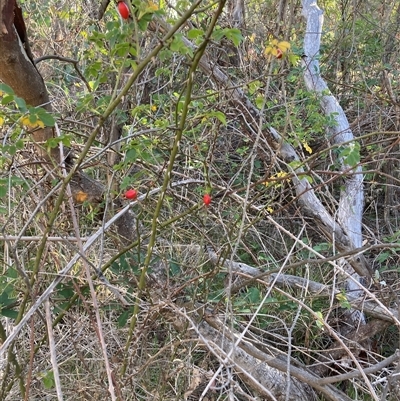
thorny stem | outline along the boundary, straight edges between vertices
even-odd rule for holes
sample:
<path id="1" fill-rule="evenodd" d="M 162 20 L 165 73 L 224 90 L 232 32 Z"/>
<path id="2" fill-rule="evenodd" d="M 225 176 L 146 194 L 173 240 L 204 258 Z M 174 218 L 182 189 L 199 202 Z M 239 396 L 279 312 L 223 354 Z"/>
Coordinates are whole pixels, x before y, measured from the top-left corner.
<path id="1" fill-rule="evenodd" d="M 134 330 L 137 322 L 140 305 L 140 299 L 146 285 L 146 275 L 151 261 L 159 227 L 158 221 L 166 192 L 171 179 L 171 175 L 173 168 L 176 156 L 179 150 L 179 146 L 184 130 L 191 100 L 195 72 L 209 42 L 210 38 L 218 19 L 222 12 L 226 1 L 221 1 L 215 13 L 206 33 L 204 40 L 195 52 L 193 60 L 189 69 L 184 102 L 178 125 L 176 129 L 176 133 L 161 191 L 153 216 L 151 228 L 152 228 L 146 256 L 143 264 L 138 287 L 138 291 L 125 347 L 125 359 L 121 370 L 121 374 L 125 374 L 128 361 L 126 356 L 131 343 Z M 176 107 L 178 108 L 179 100 Z M 175 114 L 178 115 L 178 110 Z"/>

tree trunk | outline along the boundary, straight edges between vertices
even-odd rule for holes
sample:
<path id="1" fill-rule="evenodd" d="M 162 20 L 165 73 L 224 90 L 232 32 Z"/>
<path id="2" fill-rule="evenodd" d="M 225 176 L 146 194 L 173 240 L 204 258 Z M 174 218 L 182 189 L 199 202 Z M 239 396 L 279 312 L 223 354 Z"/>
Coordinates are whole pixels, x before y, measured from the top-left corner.
<path id="1" fill-rule="evenodd" d="M 304 67 L 304 77 L 307 88 L 319 94 L 321 98 L 321 106 L 326 116 L 333 117 L 336 123 L 333 127 L 328 127 L 331 143 L 348 148 L 351 153 L 355 145 L 354 138 L 344 111 L 336 99 L 330 92 L 328 87 L 321 76 L 318 59 L 323 23 L 323 13 L 314 0 L 303 0 L 303 14 L 307 21 L 304 40 L 304 55 L 302 59 Z M 363 190 L 363 176 L 361 166 L 349 166 L 344 159 L 340 157 L 341 171 L 343 175 L 344 185 L 341 191 L 337 215 L 337 222 L 348 236 L 350 241 L 350 247 L 354 249 L 361 248 L 362 244 L 362 232 L 361 234 L 364 195 Z M 353 270 L 345 260 L 343 264 L 348 274 L 355 278 L 347 280 L 348 291 L 356 291 L 357 297 L 362 295 L 361 287 L 357 284 L 360 272 Z M 369 269 L 363 254 L 355 255 L 356 261 Z M 357 321 L 359 317 L 364 322 L 362 315 L 358 312 L 350 315 Z"/>
<path id="2" fill-rule="evenodd" d="M 50 112 L 52 111 L 51 105 L 46 87 L 42 77 L 35 66 L 31 57 L 26 35 L 26 31 L 21 10 L 17 5 L 15 0 L 0 0 L 0 16 L 1 20 L 0 41 L 0 79 L 12 88 L 17 96 L 22 98 L 29 106 L 40 106 Z M 40 152 L 40 156 L 49 156 L 43 146 L 46 141 L 54 136 L 53 128 L 49 127 L 42 129 L 37 129 L 32 133 L 32 137 Z M 55 150 L 52 156 L 57 158 L 60 153 Z"/>

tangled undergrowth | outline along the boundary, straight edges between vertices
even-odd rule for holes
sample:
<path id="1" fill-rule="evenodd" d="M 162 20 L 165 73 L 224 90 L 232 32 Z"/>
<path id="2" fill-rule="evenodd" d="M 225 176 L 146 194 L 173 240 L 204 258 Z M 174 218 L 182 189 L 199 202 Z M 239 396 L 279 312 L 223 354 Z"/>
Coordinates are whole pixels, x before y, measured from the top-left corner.
<path id="1" fill-rule="evenodd" d="M 274 396 L 278 399 L 314 399 L 315 382 L 319 382 L 318 399 L 395 399 L 398 330 L 395 325 L 399 286 L 398 164 L 397 47 L 388 38 L 398 34 L 390 9 L 380 11 L 387 17 L 381 34 L 387 44 L 381 49 L 371 37 L 376 27 L 353 14 L 350 5 L 344 11 L 325 1 L 327 21 L 320 61 L 328 85 L 342 106 L 357 139 L 353 148 L 335 145 L 327 132 L 335 126 L 335 116 L 321 113 L 321 97 L 305 88 L 300 60 L 304 23 L 299 9 L 289 6 L 281 13 L 277 4 L 246 4 L 247 20 L 255 23 L 240 30 L 230 26 L 228 8 L 222 11 L 211 40 L 204 40 L 216 10 L 207 3 L 192 16 L 189 28 L 183 28 L 147 65 L 104 123 L 87 152 L 85 147 L 107 108 L 138 66 L 159 43 L 165 26 L 122 24 L 110 8 L 98 23 L 87 16 L 94 5 L 50 4 L 51 22 L 35 4 L 27 2 L 33 52 L 38 57 L 51 53 L 64 56 L 37 63 L 51 96 L 58 140 L 46 142 L 47 150 L 63 145 L 64 155 L 72 151 L 63 171 L 52 161 L 43 162 L 28 137 L 49 115 L 38 109 L 25 109 L 17 95 L 3 92 L 0 113 L 2 146 L 0 187 L 1 203 L 2 274 L 0 278 L 1 344 L 9 340 L 16 323 L 26 320 L 0 360 L 0 400 L 87 400 L 110 399 L 112 391 L 118 400 L 263 400 Z M 343 182 L 340 160 L 361 166 L 364 178 L 363 252 L 376 273 L 374 283 L 365 283 L 365 326 L 342 328 L 356 304 L 345 290 L 346 277 L 341 269 L 343 254 L 322 233 L 314 218 L 304 213 L 293 183 L 299 166 L 283 159 L 265 132 L 275 127 L 283 141 L 297 150 L 305 176 L 328 212 L 334 216 L 339 206 Z M 213 61 L 214 71 L 208 74 L 199 68 L 192 72 L 197 55 L 185 41 L 186 35 L 197 46 L 207 42 L 206 56 Z M 258 122 L 250 121 L 245 109 L 233 100 L 236 85 L 263 116 Z M 79 158 L 89 187 L 75 177 L 62 193 L 65 177 Z M 190 6 L 179 3 L 175 9 L 157 10 L 172 21 Z M 265 49 L 288 43 L 285 56 L 275 59 Z M 228 88 L 219 87 L 212 78 L 221 71 L 232 80 Z M 348 57 L 346 45 L 351 22 L 355 57 Z M 359 8 L 359 15 L 377 18 L 377 8 Z M 137 200 L 123 197 L 130 188 L 138 192 Z M 124 228 L 112 223 L 116 216 L 125 219 Z M 155 21 L 155 7 L 142 12 Z M 389 72 L 382 68 L 381 59 L 393 67 Z M 265 41 L 271 31 L 278 39 Z M 383 310 L 390 307 L 391 319 Z M 285 376 L 291 366 L 291 380 Z"/>

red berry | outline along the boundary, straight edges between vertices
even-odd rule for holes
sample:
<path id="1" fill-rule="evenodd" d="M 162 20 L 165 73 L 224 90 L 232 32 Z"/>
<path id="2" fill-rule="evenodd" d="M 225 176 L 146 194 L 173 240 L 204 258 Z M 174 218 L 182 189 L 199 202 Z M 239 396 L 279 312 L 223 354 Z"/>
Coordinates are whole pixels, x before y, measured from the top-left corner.
<path id="1" fill-rule="evenodd" d="M 135 200 L 137 199 L 138 193 L 137 191 L 133 189 L 130 189 L 125 192 L 125 197 L 126 199 Z"/>
<path id="2" fill-rule="evenodd" d="M 279 48 L 277 48 L 277 52 L 276 57 L 277 59 L 281 59 L 283 55 L 283 53 L 281 49 Z"/>
<path id="3" fill-rule="evenodd" d="M 117 8 L 119 13 L 122 18 L 126 20 L 128 19 L 130 14 L 129 9 L 127 5 L 124 1 L 119 1 L 117 5 Z"/>
<path id="4" fill-rule="evenodd" d="M 211 197 L 209 194 L 205 194 L 203 197 L 203 203 L 208 207 L 211 203 L 212 198 Z"/>

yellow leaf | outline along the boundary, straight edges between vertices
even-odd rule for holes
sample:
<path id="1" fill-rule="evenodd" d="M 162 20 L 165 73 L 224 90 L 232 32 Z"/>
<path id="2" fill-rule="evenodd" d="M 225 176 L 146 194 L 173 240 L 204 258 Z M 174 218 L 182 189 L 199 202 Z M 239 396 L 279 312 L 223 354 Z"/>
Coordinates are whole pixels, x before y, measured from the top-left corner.
<path id="1" fill-rule="evenodd" d="M 20 121 L 21 125 L 22 125 L 30 129 L 40 128 L 44 128 L 45 127 L 44 123 L 40 120 L 36 119 L 36 121 L 32 122 L 30 116 L 28 115 L 24 115 L 26 116 L 21 117 Z"/>
<path id="2" fill-rule="evenodd" d="M 315 312 L 316 316 L 317 314 L 316 323 L 317 327 L 321 329 L 324 327 L 324 321 L 322 313 L 319 311 Z"/>
<path id="3" fill-rule="evenodd" d="M 273 212 L 273 208 L 271 207 L 267 207 L 266 209 L 271 215 Z"/>
<path id="4" fill-rule="evenodd" d="M 277 43 L 277 47 L 284 53 L 290 49 L 290 47 L 291 47 L 289 42 L 285 41 L 280 41 L 282 42 Z"/>
<path id="5" fill-rule="evenodd" d="M 277 57 L 278 53 L 278 48 L 274 47 L 275 48 L 272 48 L 271 54 L 276 57 Z"/>
<path id="6" fill-rule="evenodd" d="M 157 11 L 159 9 L 157 4 L 156 4 L 150 0 L 148 3 L 148 7 L 147 10 L 151 12 Z"/>
<path id="7" fill-rule="evenodd" d="M 29 116 L 23 116 L 25 117 L 21 117 L 20 121 L 22 125 L 29 125 L 30 123 Z"/>
<path id="8" fill-rule="evenodd" d="M 308 144 L 308 143 L 304 141 L 303 144 L 303 145 L 305 149 L 308 153 L 312 154 L 312 149 Z"/>
<path id="9" fill-rule="evenodd" d="M 271 176 L 269 180 L 264 182 L 263 184 L 267 187 L 273 186 L 276 188 L 278 188 L 282 186 L 282 182 L 287 181 L 288 181 L 288 173 L 281 171 L 276 174 L 272 176 Z"/>
<path id="10" fill-rule="evenodd" d="M 0 126 L 2 126 L 3 125 L 5 120 L 4 119 L 3 117 L 0 117 Z"/>
<path id="11" fill-rule="evenodd" d="M 273 47 L 269 46 L 267 46 L 264 51 L 264 53 L 266 56 L 270 54 L 271 54 L 271 53 L 273 49 Z"/>
<path id="12" fill-rule="evenodd" d="M 31 129 L 35 128 L 36 124 L 36 123 L 34 124 L 31 122 L 29 116 L 27 115 L 28 116 L 21 117 L 20 121 L 21 125 Z"/>
<path id="13" fill-rule="evenodd" d="M 336 296 L 336 298 L 338 301 L 343 302 L 347 301 L 347 299 L 345 295 L 346 294 L 340 293 L 339 292 Z"/>
<path id="14" fill-rule="evenodd" d="M 80 203 L 82 203 L 88 199 L 88 194 L 82 191 L 78 191 L 78 192 L 75 196 L 75 200 Z"/>
<path id="15" fill-rule="evenodd" d="M 276 176 L 278 178 L 283 178 L 287 176 L 288 174 L 285 172 L 281 171 L 277 173 Z"/>

